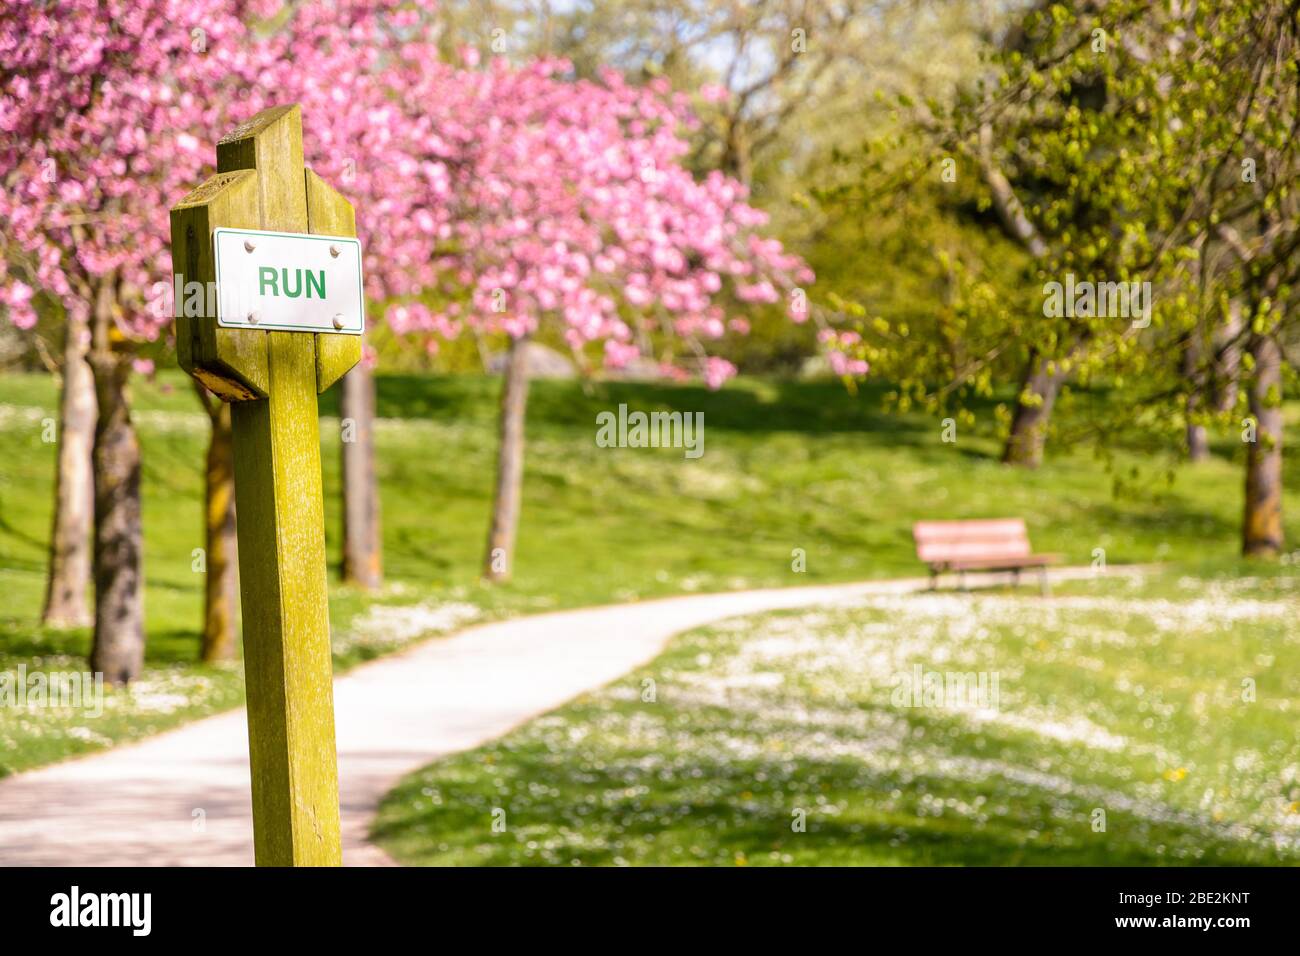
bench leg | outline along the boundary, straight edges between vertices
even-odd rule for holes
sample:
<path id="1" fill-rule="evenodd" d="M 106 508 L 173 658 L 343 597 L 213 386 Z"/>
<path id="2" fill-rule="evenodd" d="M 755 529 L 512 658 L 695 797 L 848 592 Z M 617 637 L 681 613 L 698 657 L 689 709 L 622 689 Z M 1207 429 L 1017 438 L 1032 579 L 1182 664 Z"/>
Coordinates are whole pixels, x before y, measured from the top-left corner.
<path id="1" fill-rule="evenodd" d="M 964 592 L 968 591 L 966 580 L 966 571 L 963 569 L 959 571 L 959 589 Z"/>
<path id="2" fill-rule="evenodd" d="M 933 591 L 937 590 L 938 578 L 938 571 L 932 567 L 929 572 L 930 576 L 929 590 Z"/>
<path id="3" fill-rule="evenodd" d="M 1050 583 L 1046 566 L 1040 566 L 1039 571 L 1041 597 L 1051 597 L 1051 592 Z"/>
<path id="4" fill-rule="evenodd" d="M 1016 568 L 1012 569 L 1013 581 L 1012 580 L 1013 587 L 1019 585 L 1020 579 L 1020 568 Z"/>

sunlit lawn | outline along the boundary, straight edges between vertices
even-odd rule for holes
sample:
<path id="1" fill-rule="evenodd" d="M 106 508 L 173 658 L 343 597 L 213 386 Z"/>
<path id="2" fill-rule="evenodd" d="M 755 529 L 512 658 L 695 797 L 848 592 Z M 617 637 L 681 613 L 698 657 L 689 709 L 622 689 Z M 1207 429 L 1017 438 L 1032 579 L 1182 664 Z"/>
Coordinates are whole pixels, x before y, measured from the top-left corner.
<path id="1" fill-rule="evenodd" d="M 1112 578 L 1072 585 L 1048 601 L 1022 591 L 880 597 L 849 608 L 791 612 L 733 620 L 680 636 L 657 661 L 489 745 L 413 774 L 387 798 L 374 832 L 383 846 L 405 864 L 599 865 L 604 864 L 857 864 L 1112 865 L 1300 863 L 1300 579 L 1290 575 L 1242 578 L 1230 567 L 1209 580 L 1168 573 L 1149 583 Z M 902 694 L 919 666 L 923 673 L 984 675 L 984 693 Z"/>
<path id="2" fill-rule="evenodd" d="M 1055 453 L 1037 473 L 1014 472 L 997 463 L 992 410 L 954 444 L 942 443 L 937 420 L 883 414 L 877 384 L 854 397 L 839 383 L 742 379 L 715 393 L 693 386 L 536 381 L 530 399 L 525 500 L 513 583 L 486 589 L 476 581 L 486 529 L 495 452 L 496 381 L 478 376 L 382 376 L 379 381 L 378 466 L 381 484 L 387 588 L 374 598 L 332 585 L 331 606 L 337 665 L 343 667 L 473 620 L 514 613 L 681 593 L 919 574 L 909 528 L 917 518 L 1023 515 L 1036 546 L 1084 563 L 1101 547 L 1111 563 L 1170 559 L 1192 566 L 1235 552 L 1241 493 L 1240 449 L 1226 436 L 1215 461 L 1181 470 L 1171 490 L 1154 477 L 1164 464 L 1142 459 L 1151 475 L 1120 496 L 1111 495 L 1112 476 L 1083 453 Z M 0 775 L 152 732 L 240 702 L 243 682 L 238 666 L 207 668 L 196 665 L 202 579 L 192 568 L 192 550 L 201 546 L 201 464 L 209 426 L 185 377 L 173 370 L 135 387 L 135 403 L 144 452 L 148 652 L 146 676 L 129 695 L 111 695 L 102 718 L 45 710 L 0 710 Z M 57 391 L 50 376 L 0 374 L 0 669 L 79 670 L 89 646 L 88 631 L 53 632 L 39 628 L 56 447 L 41 441 L 43 419 L 56 416 Z M 701 411 L 705 414 L 704 457 L 689 461 L 677 449 L 606 449 L 595 446 L 595 415 L 622 402 L 634 409 Z M 339 534 L 337 409 L 335 395 L 322 399 L 327 531 L 331 568 L 337 561 Z M 795 548 L 806 551 L 806 573 L 791 570 Z M 1300 516 L 1300 498 L 1288 495 L 1288 516 Z"/>

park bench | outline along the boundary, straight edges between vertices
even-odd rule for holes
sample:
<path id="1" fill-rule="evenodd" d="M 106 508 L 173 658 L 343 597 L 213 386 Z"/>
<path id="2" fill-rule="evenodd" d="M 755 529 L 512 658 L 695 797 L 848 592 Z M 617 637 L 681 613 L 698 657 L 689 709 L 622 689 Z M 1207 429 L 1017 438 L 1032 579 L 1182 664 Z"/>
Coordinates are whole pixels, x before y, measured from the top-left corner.
<path id="1" fill-rule="evenodd" d="M 1033 554 L 1022 519 L 991 519 L 986 520 L 924 521 L 915 523 L 913 530 L 918 558 L 929 566 L 931 590 L 936 589 L 940 573 L 955 572 L 960 575 L 960 587 L 965 590 L 965 572 L 970 571 L 1011 571 L 1017 583 L 1021 569 L 1038 568 L 1042 593 L 1047 596 L 1050 592 L 1046 567 L 1059 561 L 1059 554 Z"/>

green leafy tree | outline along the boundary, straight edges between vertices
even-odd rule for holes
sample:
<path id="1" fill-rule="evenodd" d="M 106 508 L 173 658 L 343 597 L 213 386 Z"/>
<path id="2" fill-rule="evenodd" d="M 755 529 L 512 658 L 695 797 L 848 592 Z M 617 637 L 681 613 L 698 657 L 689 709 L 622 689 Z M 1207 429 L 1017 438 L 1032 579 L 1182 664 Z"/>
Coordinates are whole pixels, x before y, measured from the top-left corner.
<path id="1" fill-rule="evenodd" d="M 897 201 L 891 190 L 905 190 L 924 203 L 942 181 L 952 194 L 940 204 L 957 209 L 970 186 L 1033 265 L 1026 273 L 985 268 L 974 283 L 956 285 L 986 312 L 978 335 L 966 334 L 964 363 L 954 362 L 928 338 L 891 339 L 867 322 L 864 350 L 894 350 L 896 363 L 913 369 L 908 387 L 929 404 L 963 400 L 989 386 L 979 376 L 1012 360 L 1021 367 L 1019 395 L 1007 416 L 1006 461 L 1030 466 L 1040 461 L 1056 398 L 1070 380 L 1107 387 L 1093 392 L 1086 422 L 1097 447 L 1107 454 L 1121 436 L 1203 455 L 1204 427 L 1243 409 L 1247 468 L 1243 551 L 1252 555 L 1281 548 L 1281 395 L 1296 267 L 1296 9 L 1282 2 L 1151 5 L 1125 1 L 1038 4 L 1001 36 L 986 73 L 950 101 L 900 102 L 904 133 L 891 154 L 907 161 L 864 163 L 858 191 L 871 211 Z M 1151 295 L 1137 316 L 1082 300 L 1048 308 L 1049 288 L 1075 283 L 1149 283 Z M 1038 308 L 1022 312 L 1023 280 L 1040 297 Z M 947 161 L 953 176 L 933 175 Z"/>

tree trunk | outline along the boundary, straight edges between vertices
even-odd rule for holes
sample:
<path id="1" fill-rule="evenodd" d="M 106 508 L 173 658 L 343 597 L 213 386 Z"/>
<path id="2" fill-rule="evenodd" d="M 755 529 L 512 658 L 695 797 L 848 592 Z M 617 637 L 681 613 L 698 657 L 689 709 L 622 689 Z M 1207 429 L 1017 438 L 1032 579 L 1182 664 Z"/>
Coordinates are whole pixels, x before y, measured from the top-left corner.
<path id="1" fill-rule="evenodd" d="M 230 405 L 222 400 L 211 402 L 200 393 L 212 423 L 205 472 L 205 590 L 204 617 L 200 657 L 204 663 L 233 659 L 236 647 L 235 615 L 238 604 L 237 549 L 234 485 L 234 460 Z"/>
<path id="2" fill-rule="evenodd" d="M 1061 386 L 1067 376 L 1060 363 L 1044 359 L 1035 352 L 1031 354 L 1002 457 L 1004 463 L 1034 469 L 1041 464 L 1048 426 L 1053 407 Z"/>
<path id="3" fill-rule="evenodd" d="M 1225 413 L 1231 410 L 1237 401 L 1237 384 L 1239 372 L 1241 347 L 1238 340 L 1242 330 L 1243 321 L 1240 301 L 1235 299 L 1229 302 L 1227 320 L 1214 337 L 1216 351 L 1214 367 L 1215 395 L 1215 407 L 1218 412 Z"/>
<path id="4" fill-rule="evenodd" d="M 1207 429 L 1202 425 L 1189 420 L 1186 437 L 1188 448 L 1188 460 L 1193 463 L 1206 461 L 1210 458 L 1210 454 Z M 1189 397 L 1189 403 L 1193 400 Z"/>
<path id="5" fill-rule="evenodd" d="M 1283 546 L 1282 509 L 1282 461 L 1281 352 L 1278 342 L 1270 335 L 1252 334 L 1247 345 L 1255 366 L 1249 394 L 1250 410 L 1256 425 L 1255 442 L 1247 442 L 1247 453 L 1243 534 L 1243 555 L 1263 557 L 1279 554 Z"/>
<path id="6" fill-rule="evenodd" d="M 1067 375 L 1058 364 L 1042 358 L 1035 349 L 1030 352 L 1011 426 L 1002 455 L 1003 463 L 1035 469 L 1041 464 L 1047 431 L 1056 397 Z M 990 192 L 993 205 L 1006 230 L 1037 260 L 1044 260 L 1050 251 L 1048 245 L 1029 216 L 1011 184 L 996 162 L 992 124 L 985 122 L 979 128 L 975 155 L 982 178 Z"/>
<path id="7" fill-rule="evenodd" d="M 143 559 L 140 488 L 141 468 L 140 447 L 130 415 L 128 385 L 131 363 L 129 355 L 116 353 L 108 346 L 107 318 L 102 325 L 97 318 L 96 339 L 91 355 L 98 403 L 98 418 L 94 450 L 95 496 L 94 571 L 95 588 L 95 625 L 90 665 L 93 672 L 102 672 L 105 682 L 121 686 L 138 676 L 142 670 L 145 638 L 143 626 Z"/>
<path id="8" fill-rule="evenodd" d="M 372 372 L 363 362 L 354 367 L 342 378 L 341 414 L 344 421 L 341 448 L 343 509 L 343 546 L 342 577 L 344 581 L 368 589 L 378 588 L 382 582 L 382 551 L 379 504 L 374 448 L 374 429 L 376 405 L 376 388 Z"/>
<path id="9" fill-rule="evenodd" d="M 87 589 L 90 579 L 94 497 L 92 459 L 96 422 L 95 377 L 87 360 L 90 334 L 87 320 L 70 312 L 67 318 L 58 442 L 55 504 L 49 548 L 49 567 L 42 621 L 46 625 L 60 627 L 87 626 L 92 620 L 87 602 Z"/>
<path id="10" fill-rule="evenodd" d="M 722 156 L 719 166 L 722 171 L 731 175 L 747 187 L 751 185 L 752 177 L 752 164 L 749 146 L 739 116 L 733 116 L 728 123 L 727 133 L 724 139 Z"/>
<path id="11" fill-rule="evenodd" d="M 1196 420 L 1201 405 L 1204 388 L 1204 377 L 1200 368 L 1201 354 L 1198 328 L 1191 332 L 1183 345 L 1182 374 L 1188 390 L 1185 402 L 1186 436 L 1188 460 L 1195 463 L 1207 460 L 1210 456 L 1207 428 Z"/>
<path id="12" fill-rule="evenodd" d="M 505 372 L 500 404 L 498 461 L 491 523 L 483 569 L 483 578 L 490 581 L 503 581 L 509 579 L 513 567 L 514 547 L 521 505 L 525 433 L 525 419 L 528 388 L 526 335 L 512 341 Z"/>
<path id="13" fill-rule="evenodd" d="M 1019 241 L 1034 258 L 1041 260 L 1047 257 L 1049 249 L 1034 223 L 1029 217 L 1015 192 L 1014 188 L 997 163 L 994 154 L 993 127 L 986 121 L 979 129 L 976 156 L 983 179 L 990 192 L 993 205 L 1008 232 Z"/>

